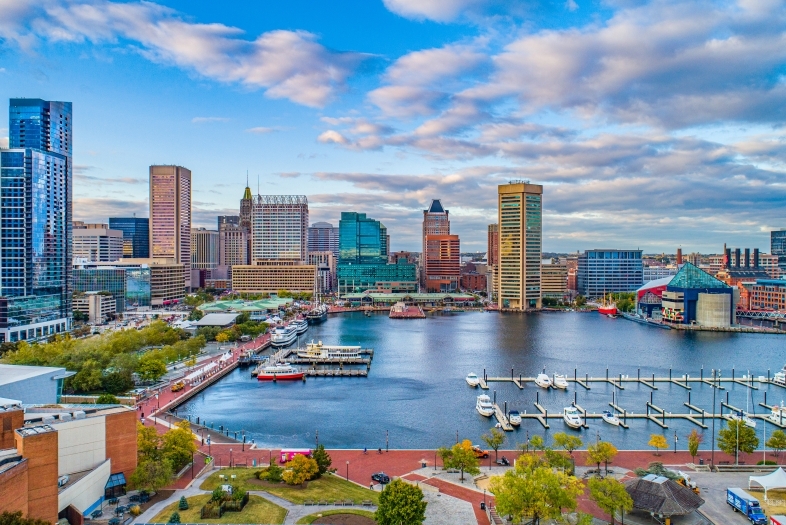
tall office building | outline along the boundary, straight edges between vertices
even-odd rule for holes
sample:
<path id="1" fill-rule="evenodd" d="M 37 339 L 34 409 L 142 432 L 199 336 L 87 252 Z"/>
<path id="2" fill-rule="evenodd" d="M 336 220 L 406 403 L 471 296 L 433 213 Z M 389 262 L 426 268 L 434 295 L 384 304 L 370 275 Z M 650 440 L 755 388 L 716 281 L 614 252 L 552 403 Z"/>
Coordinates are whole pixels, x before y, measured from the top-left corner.
<path id="1" fill-rule="evenodd" d="M 635 291 L 643 285 L 643 269 L 642 250 L 595 249 L 586 251 L 578 257 L 577 280 L 578 292 L 587 297 L 596 298 L 612 292 L 626 292 Z"/>
<path id="2" fill-rule="evenodd" d="M 239 215 L 230 215 L 226 216 L 217 216 L 217 230 L 220 231 L 222 225 L 230 225 L 239 226 L 240 222 L 240 218 Z"/>
<path id="3" fill-rule="evenodd" d="M 541 275 L 542 233 L 542 197 L 543 187 L 523 181 L 515 181 L 498 187 L 499 260 L 498 295 L 498 307 L 524 310 L 541 308 Z"/>
<path id="4" fill-rule="evenodd" d="M 782 228 L 778 230 L 771 231 L 771 255 L 775 255 L 778 256 L 778 264 L 782 273 L 786 271 L 786 228 Z"/>
<path id="5" fill-rule="evenodd" d="M 430 251 L 427 243 L 429 237 L 450 235 L 449 211 L 444 209 L 439 199 L 434 199 L 427 210 L 423 210 L 421 263 L 421 286 L 428 290 L 439 291 L 440 287 L 445 285 L 444 280 L 434 274 L 437 269 L 436 263 L 440 263 L 440 241 L 432 242 Z M 458 286 L 458 272 L 455 276 L 455 286 L 449 290 L 454 291 Z M 439 280 L 440 282 L 429 283 L 430 280 Z"/>
<path id="6" fill-rule="evenodd" d="M 125 217 L 109 218 L 109 224 L 110 229 L 123 231 L 123 258 L 150 258 L 150 222 L 148 218 Z"/>
<path id="7" fill-rule="evenodd" d="M 234 224 L 230 222 L 226 222 L 219 225 L 219 266 L 247 265 L 249 260 L 248 251 L 248 232 L 238 224 Z"/>
<path id="8" fill-rule="evenodd" d="M 246 232 L 246 239 L 247 245 L 245 250 L 246 256 L 246 260 L 243 264 L 251 264 L 252 256 L 252 234 L 253 198 L 247 179 L 247 184 L 245 188 L 243 197 L 240 202 L 239 227 Z"/>
<path id="9" fill-rule="evenodd" d="M 219 232 L 205 229 L 206 228 L 195 228 L 191 230 L 191 268 L 198 270 L 213 270 L 219 265 Z"/>
<path id="10" fill-rule="evenodd" d="M 152 258 L 173 259 L 184 266 L 185 286 L 190 288 L 191 242 L 191 171 L 183 167 L 168 165 L 150 166 L 150 254 Z"/>
<path id="11" fill-rule="evenodd" d="M 254 261 L 261 260 L 291 260 L 305 262 L 307 259 L 308 239 L 308 204 L 306 196 L 288 195 L 258 195 L 254 201 L 252 213 L 252 256 Z"/>
<path id="12" fill-rule="evenodd" d="M 454 292 L 458 291 L 461 269 L 460 244 L 459 235 L 436 235 L 432 234 L 425 237 L 425 250 L 422 258 L 425 262 L 424 272 L 425 289 L 426 293 Z"/>
<path id="13" fill-rule="evenodd" d="M 488 225 L 487 236 L 487 287 L 489 299 L 496 300 L 498 293 L 498 284 L 499 246 L 499 225 L 495 223 Z"/>
<path id="14" fill-rule="evenodd" d="M 123 231 L 110 229 L 108 224 L 87 224 L 81 221 L 73 221 L 73 244 L 72 255 L 75 260 L 80 259 L 92 262 L 104 262 L 117 261 L 123 257 Z"/>
<path id="15" fill-rule="evenodd" d="M 333 252 L 335 260 L 339 258 L 339 230 L 330 223 L 324 222 L 318 222 L 311 225 L 308 229 L 308 252 Z"/>
<path id="16" fill-rule="evenodd" d="M 69 331 L 71 327 L 72 209 L 72 103 L 37 99 L 11 99 L 9 114 L 9 149 L 0 151 L 0 211 L 3 217 L 0 232 L 0 342 L 42 339 L 54 334 Z"/>

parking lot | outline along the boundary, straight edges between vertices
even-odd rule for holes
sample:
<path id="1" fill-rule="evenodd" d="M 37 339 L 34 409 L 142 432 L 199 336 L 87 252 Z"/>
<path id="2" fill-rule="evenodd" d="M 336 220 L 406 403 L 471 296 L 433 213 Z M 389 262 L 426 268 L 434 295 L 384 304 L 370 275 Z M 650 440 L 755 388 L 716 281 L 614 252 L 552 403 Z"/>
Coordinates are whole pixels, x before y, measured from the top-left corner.
<path id="1" fill-rule="evenodd" d="M 691 474 L 691 478 L 697 483 L 701 491 L 701 496 L 706 502 L 701 508 L 702 512 L 717 525 L 750 525 L 749 520 L 739 513 L 735 513 L 731 507 L 726 503 L 726 489 L 732 487 L 738 487 L 747 491 L 749 476 L 759 474 L 749 473 L 705 473 L 697 472 Z M 750 491 L 751 495 L 761 501 L 763 497 L 763 492 Z"/>

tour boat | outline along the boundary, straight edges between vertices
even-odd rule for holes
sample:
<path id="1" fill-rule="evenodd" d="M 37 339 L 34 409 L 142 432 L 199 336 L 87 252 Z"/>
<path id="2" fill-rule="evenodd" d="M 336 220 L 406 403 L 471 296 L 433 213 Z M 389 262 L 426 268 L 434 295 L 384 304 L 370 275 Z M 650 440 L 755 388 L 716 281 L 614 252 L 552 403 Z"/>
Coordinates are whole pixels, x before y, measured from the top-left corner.
<path id="1" fill-rule="evenodd" d="M 305 333 L 308 329 L 308 323 L 306 319 L 300 319 L 293 321 L 292 325 L 294 326 L 296 331 L 298 335 Z"/>
<path id="2" fill-rule="evenodd" d="M 281 364 L 265 367 L 260 370 L 257 375 L 257 379 L 261 381 L 294 380 L 299 380 L 304 378 L 304 372 L 292 366 L 288 363 L 281 363 Z"/>
<path id="3" fill-rule="evenodd" d="M 773 383 L 783 386 L 786 386 L 786 364 L 782 369 L 782 370 L 774 374 Z"/>
<path id="4" fill-rule="evenodd" d="M 549 376 L 545 373 L 541 373 L 537 375 L 534 381 L 537 386 L 548 389 L 552 386 L 552 382 Z"/>
<path id="5" fill-rule="evenodd" d="M 611 298 L 611 293 L 609 296 L 608 301 L 605 293 L 602 300 L 602 301 L 597 310 L 600 314 L 609 316 L 613 317 L 617 315 L 618 311 L 615 302 Z"/>
<path id="6" fill-rule="evenodd" d="M 306 315 L 306 319 L 309 324 L 318 324 L 323 322 L 327 320 L 328 306 L 324 304 L 319 304 L 310 310 Z"/>
<path id="7" fill-rule="evenodd" d="M 307 344 L 305 350 L 298 350 L 296 355 L 300 358 L 315 360 L 354 359 L 361 359 L 360 346 L 324 346 L 321 340 L 316 343 L 312 342 Z"/>
<path id="8" fill-rule="evenodd" d="M 290 345 L 296 341 L 298 335 L 297 330 L 292 324 L 289 325 L 276 327 L 271 336 L 271 344 L 275 347 L 285 347 Z"/>
<path id="9" fill-rule="evenodd" d="M 553 381 L 553 387 L 564 390 L 568 388 L 568 382 L 565 375 L 554 374 Z"/>
<path id="10" fill-rule="evenodd" d="M 489 396 L 484 394 L 480 394 L 482 395 L 477 396 L 476 409 L 481 415 L 488 417 L 492 416 L 495 412 Z"/>
<path id="11" fill-rule="evenodd" d="M 520 425 L 522 420 L 521 416 L 519 412 L 515 410 L 511 410 L 509 413 L 508 417 L 510 424 L 514 426 L 518 426 Z"/>
<path id="12" fill-rule="evenodd" d="M 584 421 L 580 414 L 579 410 L 574 406 L 564 407 L 563 414 L 563 419 L 566 424 L 570 427 L 576 429 L 580 429 L 584 425 Z"/>
<path id="13" fill-rule="evenodd" d="M 616 426 L 620 426 L 620 420 L 612 411 L 605 410 L 602 414 L 602 420 L 607 423 Z"/>
<path id="14" fill-rule="evenodd" d="M 468 385 L 472 387 L 476 387 L 480 384 L 480 380 L 477 375 L 478 374 L 472 373 L 471 373 L 467 375 L 465 379 Z"/>
<path id="15" fill-rule="evenodd" d="M 771 413 L 768 417 L 770 420 L 781 425 L 786 421 L 786 408 L 782 400 L 780 406 L 774 405 L 771 410 Z"/>

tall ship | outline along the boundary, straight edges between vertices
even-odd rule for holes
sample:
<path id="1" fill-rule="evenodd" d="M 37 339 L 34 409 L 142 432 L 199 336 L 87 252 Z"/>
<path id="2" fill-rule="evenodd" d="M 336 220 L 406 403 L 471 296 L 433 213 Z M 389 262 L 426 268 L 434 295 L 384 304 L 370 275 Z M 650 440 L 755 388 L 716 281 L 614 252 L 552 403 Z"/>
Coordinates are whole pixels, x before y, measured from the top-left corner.
<path id="1" fill-rule="evenodd" d="M 257 377 L 258 381 L 296 380 L 304 379 L 304 372 L 292 366 L 288 363 L 282 363 L 276 365 L 264 367 L 258 372 Z"/>
<path id="2" fill-rule="evenodd" d="M 285 347 L 290 345 L 296 341 L 298 334 L 296 327 L 292 324 L 276 327 L 271 336 L 271 344 L 275 347 Z"/>
<path id="3" fill-rule="evenodd" d="M 297 350 L 297 356 L 300 358 L 314 360 L 357 359 L 361 358 L 361 346 L 333 346 L 323 345 L 322 340 L 316 343 L 312 342 L 306 345 L 306 350 Z"/>
<path id="4" fill-rule="evenodd" d="M 306 315 L 306 319 L 309 324 L 319 324 L 327 320 L 328 308 L 327 304 L 319 304 L 312 308 Z"/>
<path id="5" fill-rule="evenodd" d="M 598 312 L 603 315 L 614 316 L 618 314 L 616 304 L 613 300 L 610 293 L 608 297 L 604 294 L 601 304 L 598 307 Z"/>

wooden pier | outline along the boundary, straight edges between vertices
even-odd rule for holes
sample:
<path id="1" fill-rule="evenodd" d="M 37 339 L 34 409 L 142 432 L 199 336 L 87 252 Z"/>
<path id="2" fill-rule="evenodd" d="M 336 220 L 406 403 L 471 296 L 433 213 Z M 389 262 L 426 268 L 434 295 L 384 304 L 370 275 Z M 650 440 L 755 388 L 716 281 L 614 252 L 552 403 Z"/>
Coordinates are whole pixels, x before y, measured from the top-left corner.
<path id="1" fill-rule="evenodd" d="M 309 369 L 305 371 L 306 376 L 311 377 L 368 377 L 368 371 L 355 369 Z"/>
<path id="2" fill-rule="evenodd" d="M 513 426 L 510 423 L 504 411 L 494 402 L 493 407 L 495 413 L 495 417 L 503 430 L 508 432 L 514 430 Z"/>

